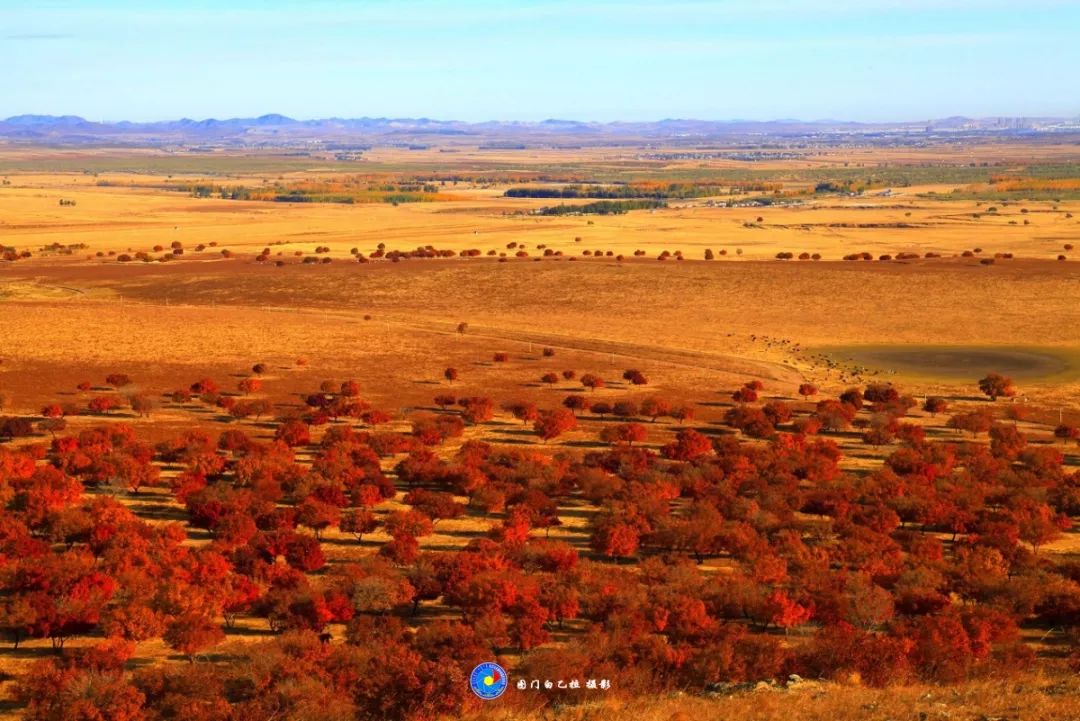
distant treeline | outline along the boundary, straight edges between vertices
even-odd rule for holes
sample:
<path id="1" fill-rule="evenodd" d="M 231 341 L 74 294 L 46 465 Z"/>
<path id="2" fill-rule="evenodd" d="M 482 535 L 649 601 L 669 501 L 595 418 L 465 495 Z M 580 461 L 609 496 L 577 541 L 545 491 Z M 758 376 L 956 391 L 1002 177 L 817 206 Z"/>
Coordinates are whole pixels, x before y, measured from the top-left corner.
<path id="1" fill-rule="evenodd" d="M 314 194 L 298 192 L 289 192 L 275 195 L 271 198 L 275 202 L 300 203 L 338 203 L 351 204 L 355 202 L 353 196 L 343 195 Z"/>
<path id="2" fill-rule="evenodd" d="M 294 191 L 275 195 L 271 199 L 276 202 L 301 203 L 333 203 L 346 204 L 380 202 L 396 204 L 402 203 L 425 202 L 433 200 L 432 196 L 419 193 L 394 193 L 366 194 L 362 196 L 335 194 L 320 194 L 306 193 Z"/>
<path id="3" fill-rule="evenodd" d="M 631 210 L 660 208 L 667 207 L 665 202 L 655 200 L 626 200 L 622 201 L 601 201 L 579 205 L 572 205 L 562 204 L 555 206 L 548 206 L 538 209 L 535 214 L 552 216 L 581 214 L 610 215 L 623 214 Z"/>
<path id="4" fill-rule="evenodd" d="M 521 198 L 561 198 L 565 199 L 582 198 L 611 199 L 638 198 L 667 199 L 693 198 L 720 195 L 730 192 L 729 186 L 689 184 L 685 183 L 655 184 L 603 185 L 567 185 L 560 188 L 542 187 L 521 187 L 511 188 L 505 191 L 504 197 Z"/>
<path id="5" fill-rule="evenodd" d="M 415 182 L 401 183 L 358 181 L 308 181 L 286 185 L 278 184 L 271 188 L 250 188 L 242 186 L 218 186 L 207 184 L 181 185 L 169 185 L 168 189 L 189 191 L 194 197 L 207 198 L 216 196 L 222 199 L 265 201 L 292 203 L 335 203 L 344 204 L 385 202 L 392 203 L 424 202 L 434 200 L 440 189 L 436 184 Z"/>

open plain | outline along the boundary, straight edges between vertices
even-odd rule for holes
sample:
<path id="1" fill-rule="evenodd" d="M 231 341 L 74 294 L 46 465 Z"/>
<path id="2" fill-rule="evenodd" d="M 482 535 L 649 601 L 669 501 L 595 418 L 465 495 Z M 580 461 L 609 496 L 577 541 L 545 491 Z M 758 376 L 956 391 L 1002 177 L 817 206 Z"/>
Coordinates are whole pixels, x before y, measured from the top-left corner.
<path id="1" fill-rule="evenodd" d="M 1080 450 L 1068 432 L 1080 423 L 1080 156 L 1075 145 L 1012 141 L 908 148 L 822 147 L 772 159 L 737 160 L 742 149 L 627 147 L 486 150 L 457 142 L 416 150 L 378 148 L 348 160 L 257 152 L 166 152 L 161 149 L 0 147 L 0 395 L 4 417 L 30 422 L 1 446 L 46 458 L 91 429 L 124 425 L 151 449 L 152 478 L 69 467 L 87 486 L 80 504 L 113 498 L 152 528 L 181 523 L 184 548 L 216 553 L 251 572 L 252 598 L 208 614 L 223 638 L 130 630 L 111 610 L 98 610 L 101 621 L 60 632 L 6 618 L 4 631 L 21 643 L 0 651 L 12 715 L 41 700 L 17 686 L 21 673 L 57 648 L 87 649 L 117 635 L 134 642 L 126 669 L 259 663 L 252 659 L 284 629 L 326 632 L 331 646 L 351 643 L 387 616 L 414 630 L 460 617 L 515 674 L 535 672 L 549 657 L 569 664 L 597 630 L 638 624 L 585 598 L 606 571 L 709 599 L 698 612 L 658 592 L 652 603 L 706 626 L 752 627 L 778 649 L 776 666 L 695 670 L 677 683 L 629 672 L 622 678 L 629 696 L 655 688 L 714 697 L 650 701 L 649 718 L 732 717 L 751 693 L 766 698 L 760 718 L 789 716 L 775 693 L 801 699 L 802 718 L 896 718 L 901 709 L 923 709 L 917 718 L 1080 718 L 1074 679 L 1076 614 L 970 589 L 950 563 L 976 562 L 963 544 L 991 548 L 979 563 L 1014 564 L 1018 575 L 1054 579 L 1062 605 L 1080 600 L 1080 545 L 1067 517 L 1077 514 L 1075 494 Z M 1009 608 L 1024 647 L 1029 671 L 1014 685 L 975 664 L 936 677 L 910 647 L 901 666 L 913 685 L 882 693 L 850 667 L 798 655 L 847 615 L 822 605 L 826 594 L 762 569 L 778 558 L 796 579 L 812 579 L 811 546 L 895 596 L 896 616 L 916 625 L 928 612 L 901 589 L 934 586 L 934 603 Z M 515 624 L 508 632 L 480 624 L 470 604 L 490 603 L 491 588 L 423 590 L 421 573 L 433 556 L 470 553 L 487 538 L 511 548 L 565 544 L 587 569 L 586 579 L 538 566 L 583 597 L 521 630 L 529 593 L 504 605 Z M 266 549 L 270 526 L 223 529 L 207 518 L 207 488 L 238 487 L 213 501 L 224 505 L 263 491 L 233 467 L 244 454 L 225 444 L 175 451 L 198 434 L 235 431 L 268 448 L 284 445 L 306 481 L 287 480 L 266 499 L 291 515 L 294 536 L 317 539 L 323 564 Z M 794 470 L 783 488 L 801 500 L 780 502 L 764 486 L 736 485 L 738 463 L 766 465 L 759 455 L 810 438 L 837 450 L 837 474 Z M 643 493 L 679 518 L 716 502 L 727 533 L 753 533 L 763 546 L 729 537 L 672 541 L 655 506 L 632 544 L 612 542 L 604 523 L 633 513 Z M 375 464 L 391 489 L 379 499 L 318 492 L 342 480 L 318 464 L 349 431 L 382 437 Z M 904 507 L 899 455 L 928 445 L 951 448 L 936 491 L 972 516 Z M 610 214 L 593 213 L 586 198 L 508 197 L 510 189 L 671 187 L 709 189 Z M 984 525 L 1016 501 L 1012 492 L 1055 512 L 1056 532 L 1022 532 L 1008 545 Z M 351 589 L 354 608 L 310 621 L 267 567 L 300 569 L 306 595 Z M 975 460 L 990 447 L 1020 476 L 1038 474 L 1039 492 L 1019 493 L 1014 475 L 969 498 Z M 509 457 L 494 493 L 454 475 L 481 440 Z M 772 604 L 796 604 L 790 615 L 715 595 L 716 574 L 751 579 Z M 471 706 L 431 692 L 421 708 L 386 705 L 385 718 L 426 718 Z M 685 654 L 706 632 L 667 626 L 648 611 L 649 636 Z M 895 567 L 835 554 L 834 532 L 854 545 L 873 535 Z M 85 541 L 52 519 L 53 504 L 30 535 L 68 549 Z M 992 424 L 1018 432 L 1030 448 L 1061 454 L 1057 460 L 999 451 Z M 129 604 L 184 618 L 197 611 L 134 593 L 103 602 L 103 608 Z M 944 549 L 929 581 L 903 565 L 922 553 L 921 536 Z M 567 712 L 581 719 L 632 713 L 615 701 L 590 700 Z M 600 669 L 660 667 L 653 650 L 635 646 L 635 661 L 609 655 Z M 811 682 L 752 685 L 779 670 L 826 668 Z M 1013 380 L 1000 399 L 989 400 L 976 383 L 993 372 Z M 855 626 L 870 635 L 905 626 L 889 612 Z M 836 509 L 871 499 L 891 509 L 879 519 Z M 364 533 L 341 523 L 342 513 L 371 508 L 372 524 Z M 705 455 L 718 466 L 731 491 L 706 490 Z M 862 388 L 845 421 L 825 400 Z M 635 450 L 666 464 L 659 482 L 632 459 Z M 404 531 L 405 517 L 421 506 L 438 524 Z M 288 718 L 347 718 L 355 706 L 311 711 Z M 409 592 L 362 586 L 361 578 L 410 582 Z M 737 416 L 771 406 L 767 432 Z M 89 540 L 104 567 L 120 568 L 106 542 Z M 451 513 L 415 495 L 417 487 L 450 498 Z M 546 702 L 524 694 L 512 713 L 537 713 Z M 542 423 L 564 406 L 574 413 L 549 435 Z M 408 467 L 411 458 L 455 468 L 442 475 Z M 590 474 L 640 483 L 647 491 L 609 487 Z M 196 470 L 205 452 L 223 460 L 210 471 Z M 701 436 L 716 447 L 691 453 L 683 447 Z M 639 564 L 677 557 L 680 571 Z M 550 503 L 510 490 L 516 484 L 550 497 Z M 746 456 L 725 466 L 735 438 Z M 609 431 L 634 425 L 630 441 Z"/>

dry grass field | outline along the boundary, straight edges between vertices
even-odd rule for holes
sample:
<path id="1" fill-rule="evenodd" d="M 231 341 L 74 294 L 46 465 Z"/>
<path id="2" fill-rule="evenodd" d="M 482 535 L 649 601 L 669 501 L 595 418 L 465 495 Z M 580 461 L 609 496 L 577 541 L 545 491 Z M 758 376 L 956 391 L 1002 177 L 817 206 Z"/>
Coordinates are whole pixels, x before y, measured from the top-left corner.
<path id="1" fill-rule="evenodd" d="M 990 144 L 926 149 L 833 148 L 808 151 L 801 160 L 650 160 L 656 149 L 486 151 L 452 145 L 420 151 L 376 150 L 346 168 L 322 158 L 179 156 L 152 151 L 0 149 L 0 243 L 32 256 L 0 264 L 0 390 L 7 414 L 34 416 L 49 402 L 85 403 L 99 391 L 77 391 L 75 385 L 121 371 L 135 378 L 131 391 L 157 397 L 209 375 L 231 391 L 257 361 L 268 365 L 258 397 L 272 401 L 278 416 L 303 409 L 303 397 L 325 381 L 358 380 L 364 399 L 391 414 L 390 429 L 408 431 L 412 418 L 436 411 L 432 398 L 440 392 L 527 400 L 553 408 L 569 393 L 586 392 L 590 400 L 640 400 L 657 395 L 697 407 L 694 426 L 719 436 L 733 390 L 750 379 L 764 382 L 763 400 L 786 400 L 800 413 L 813 411 L 813 401 L 798 397 L 799 385 L 812 382 L 824 396 L 885 380 L 918 397 L 943 396 L 958 410 L 984 407 L 975 382 L 989 371 L 1005 371 L 1017 381 L 1018 397 L 997 404 L 1030 406 L 1032 414 L 1017 424 L 1033 443 L 1061 448 L 1071 471 L 1080 463 L 1080 449 L 1056 443 L 1051 431 L 1061 421 L 1080 423 L 1080 251 L 1080 198 L 992 201 L 947 198 L 954 188 L 975 189 L 978 181 L 952 181 L 982 162 L 1009 168 L 1080 160 L 1075 146 Z M 1080 692 L 1073 677 L 1051 663 L 1049 671 L 1008 681 L 986 680 L 956 687 L 915 685 L 883 690 L 819 681 L 721 695 L 589 704 L 561 710 L 518 707 L 476 715 L 476 720 L 621 718 L 663 721 L 698 719 L 1080 719 Z M 668 207 L 616 215 L 535 216 L 532 211 L 564 201 L 502 197 L 505 190 L 540 177 L 729 178 L 771 172 L 799 204 L 719 208 L 740 196 L 671 200 Z M 453 173 L 474 178 L 440 187 L 441 202 L 341 204 L 226 200 L 166 188 L 177 183 L 265 187 L 357 173 L 377 177 L 434 177 Z M 68 418 L 68 433 L 121 420 L 152 442 L 194 427 L 240 427 L 263 441 L 273 436 L 273 425 L 166 400 L 146 419 L 129 412 Z M 585 414 L 577 430 L 542 445 L 522 422 L 502 411 L 438 450 L 448 458 L 469 438 L 552 453 L 593 449 L 606 420 Z M 807 193 L 815 173 L 867 168 L 912 173 L 915 185 L 874 187 L 859 195 Z M 473 512 L 443 522 L 420 542 L 424 550 L 457 549 L 486 532 L 492 519 Z M 185 519 L 185 509 L 166 488 L 149 488 L 122 501 L 152 523 Z M 331 527 L 323 542 L 331 564 L 375 553 L 390 537 L 377 531 L 362 543 Z M 835 434 L 848 471 L 879 468 L 887 450 L 866 445 L 852 432 Z M 589 553 L 588 524 L 597 509 L 582 501 L 550 535 Z M 12 677 L 49 650 L 46 638 L 0 650 L 0 671 Z M 479 250 L 479 257 L 355 260 L 375 253 L 384 250 Z M 134 666 L 184 661 L 159 639 L 139 643 Z M 542 384 L 541 376 L 570 369 L 607 378 L 606 388 L 584 392 L 577 379 Z M 246 644 L 270 636 L 261 620 L 247 617 L 228 633 L 228 643 Z M 937 439 L 955 437 L 946 420 L 915 409 L 909 419 Z M 650 424 L 646 447 L 657 451 L 683 427 L 669 419 Z M 1080 542 L 1072 531 L 1047 548 L 1061 558 L 1080 559 Z M 649 377 L 640 389 L 618 379 L 631 367 Z M 820 254 L 820 260 L 776 260 L 781 252 Z M 380 516 L 405 507 L 401 494 L 378 508 Z M 191 528 L 188 545 L 206 545 L 210 537 Z M 705 572 L 724 572 L 725 559 L 709 559 Z M 441 376 L 448 365 L 461 373 L 452 386 Z M 156 262 L 176 242 L 184 254 Z M 873 261 L 841 259 L 855 252 L 872 253 Z M 447 609 L 433 603 L 422 612 L 436 618 Z M 140 252 L 153 262 L 118 260 Z"/>

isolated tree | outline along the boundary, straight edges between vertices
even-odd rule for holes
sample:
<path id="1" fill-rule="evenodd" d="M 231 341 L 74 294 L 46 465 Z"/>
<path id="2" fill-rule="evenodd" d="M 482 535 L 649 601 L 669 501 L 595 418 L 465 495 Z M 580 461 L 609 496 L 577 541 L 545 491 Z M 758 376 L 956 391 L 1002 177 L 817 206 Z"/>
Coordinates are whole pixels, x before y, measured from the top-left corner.
<path id="1" fill-rule="evenodd" d="M 258 392 L 262 386 L 262 382 L 259 378 L 245 378 L 238 383 L 238 390 L 245 395 Z"/>
<path id="2" fill-rule="evenodd" d="M 923 410 L 934 416 L 939 413 L 944 413 L 948 408 L 948 403 L 945 399 L 938 397 L 928 397 L 923 405 Z"/>
<path id="3" fill-rule="evenodd" d="M 218 385 L 213 379 L 207 378 L 203 378 L 190 385 L 190 392 L 194 394 L 203 395 L 210 395 L 218 393 L 220 389 Z"/>
<path id="4" fill-rule="evenodd" d="M 406 535 L 416 538 L 430 535 L 433 531 L 433 526 L 431 518 L 421 511 L 414 509 L 404 511 L 396 511 L 388 515 L 384 523 L 386 532 L 393 537 Z"/>
<path id="5" fill-rule="evenodd" d="M 628 423 L 605 427 L 601 432 L 600 437 L 604 442 L 614 444 L 625 444 L 630 447 L 636 442 L 640 442 L 645 440 L 647 436 L 647 432 L 646 427 L 638 423 Z"/>
<path id="6" fill-rule="evenodd" d="M 584 387 L 594 391 L 598 388 L 603 388 L 605 384 L 603 379 L 596 375 L 590 373 L 582 376 L 580 382 Z"/>
<path id="7" fill-rule="evenodd" d="M 852 407 L 857 410 L 860 410 L 863 406 L 864 397 L 861 390 L 857 388 L 849 388 L 839 395 L 839 399 L 841 402 Z"/>
<path id="8" fill-rule="evenodd" d="M 758 398 L 757 392 L 752 388 L 745 386 L 732 393 L 732 400 L 742 404 L 755 402 Z"/>
<path id="9" fill-rule="evenodd" d="M 437 524 L 440 520 L 457 518 L 464 514 L 466 506 L 456 501 L 452 493 L 439 491 L 431 491 L 424 489 L 417 489 L 407 493 L 403 501 L 427 516 L 432 520 L 432 525 Z"/>
<path id="10" fill-rule="evenodd" d="M 649 417 L 655 423 L 658 417 L 670 415 L 672 409 L 670 403 L 664 399 L 657 397 L 654 397 L 643 400 L 640 406 L 640 410 L 641 414 Z"/>
<path id="11" fill-rule="evenodd" d="M 553 439 L 566 432 L 573 430 L 577 427 L 576 417 L 571 410 L 564 408 L 559 408 L 551 410 L 542 411 L 534 425 L 534 432 L 545 441 Z"/>
<path id="12" fill-rule="evenodd" d="M 893 403 L 899 399 L 899 393 L 892 385 L 885 383 L 874 383 L 867 386 L 863 394 L 864 400 L 875 404 Z"/>
<path id="13" fill-rule="evenodd" d="M 648 383 L 647 378 L 639 370 L 631 369 L 623 373 L 623 379 L 634 385 L 644 385 Z"/>
<path id="14" fill-rule="evenodd" d="M 129 397 L 128 401 L 133 411 L 141 417 L 148 418 L 156 408 L 156 402 L 151 398 L 144 395 L 137 394 Z"/>
<path id="15" fill-rule="evenodd" d="M 132 384 L 132 380 L 128 375 L 120 373 L 114 373 L 107 376 L 105 380 L 106 384 L 118 389 L 126 386 Z"/>
<path id="16" fill-rule="evenodd" d="M 951 417 L 948 422 L 948 426 L 959 431 L 966 431 L 971 433 L 973 438 L 980 433 L 989 431 L 993 423 L 993 416 L 987 412 L 976 411 L 957 414 Z"/>
<path id="17" fill-rule="evenodd" d="M 848 405 L 835 400 L 822 400 L 817 404 L 814 416 L 821 424 L 823 428 L 834 431 L 844 430 L 849 427 L 856 414 L 855 409 Z"/>
<path id="18" fill-rule="evenodd" d="M 807 398 L 816 395 L 819 391 L 815 385 L 808 383 L 801 383 L 798 389 L 799 394 L 805 398 Z"/>
<path id="19" fill-rule="evenodd" d="M 1027 420 L 1032 415 L 1033 411 L 1031 407 L 1023 404 L 1011 403 L 1005 409 L 1005 414 L 1006 419 L 1016 422 Z"/>
<path id="20" fill-rule="evenodd" d="M 563 406 L 567 408 L 577 415 L 579 411 L 583 410 L 589 406 L 585 397 L 580 395 L 568 395 L 563 400 Z"/>
<path id="21" fill-rule="evenodd" d="M 668 415 L 681 424 L 685 421 L 694 419 L 695 413 L 695 408 L 690 405 L 678 405 L 680 406 L 675 406 L 669 411 Z"/>
<path id="22" fill-rule="evenodd" d="M 192 396 L 191 392 L 185 389 L 177 389 L 170 394 L 170 398 L 174 403 L 181 404 L 187 403 L 191 401 Z"/>
<path id="23" fill-rule="evenodd" d="M 559 378 L 558 374 L 551 372 L 542 375 L 540 380 L 544 383 L 549 384 L 554 384 L 558 382 Z"/>
<path id="24" fill-rule="evenodd" d="M 471 398 L 459 399 L 458 404 L 463 407 L 462 418 L 474 426 L 492 419 L 494 415 L 494 405 L 492 399 L 485 397 L 469 397 Z"/>
<path id="25" fill-rule="evenodd" d="M 664 446 L 660 451 L 665 458 L 682 461 L 691 461 L 709 453 L 713 450 L 712 444 L 709 438 L 697 431 L 689 428 L 685 428 L 678 431 L 675 441 Z"/>
<path id="26" fill-rule="evenodd" d="M 1016 391 L 1011 378 L 997 373 L 990 373 L 978 382 L 979 389 L 993 401 L 996 401 L 998 397 L 1011 397 L 1015 395 Z"/>
<path id="27" fill-rule="evenodd" d="M 464 431 L 464 421 L 459 416 L 434 416 L 418 419 L 413 422 L 412 435 L 428 446 L 438 445 L 449 438 L 460 437 Z"/>
<path id="28" fill-rule="evenodd" d="M 590 405 L 589 410 L 602 418 L 606 415 L 610 414 L 612 410 L 610 404 L 606 402 L 598 402 Z"/>
<path id="29" fill-rule="evenodd" d="M 119 402 L 116 398 L 105 396 L 96 396 L 89 401 L 88 407 L 91 412 L 97 414 L 106 414 L 119 406 Z"/>
<path id="30" fill-rule="evenodd" d="M 1080 427 L 1062 424 L 1056 427 L 1054 431 L 1054 436 L 1065 441 L 1080 439 Z"/>
<path id="31" fill-rule="evenodd" d="M 863 432 L 862 438 L 863 442 L 874 446 L 875 448 L 892 443 L 895 438 L 895 434 L 886 427 L 872 427 Z"/>
<path id="32" fill-rule="evenodd" d="M 248 401 L 236 403 L 229 410 L 230 415 L 235 418 L 240 419 L 246 418 L 254 416 L 257 420 L 272 410 L 272 405 L 269 400 L 263 399 L 256 399 Z"/>
<path id="33" fill-rule="evenodd" d="M 738 406 L 728 410 L 724 415 L 724 424 L 738 429 L 748 436 L 755 438 L 766 438 L 772 436 L 775 432 L 775 428 L 763 410 L 746 406 Z"/>
<path id="34" fill-rule="evenodd" d="M 444 370 L 443 375 L 446 380 L 451 384 L 458 379 L 459 375 L 458 370 L 452 367 L 449 367 Z"/>
<path id="35" fill-rule="evenodd" d="M 526 401 L 516 401 L 506 403 L 503 408 L 517 419 L 522 421 L 524 425 L 535 421 L 540 417 L 540 412 L 534 403 Z"/>
<path id="36" fill-rule="evenodd" d="M 774 401 L 763 405 L 762 412 L 774 426 L 790 421 L 793 414 L 791 408 L 785 403 L 781 401 Z"/>
<path id="37" fill-rule="evenodd" d="M 356 536 L 356 541 L 363 541 L 366 534 L 372 532 L 379 527 L 379 522 L 375 515 L 366 508 L 349 508 L 346 512 L 341 514 L 338 526 L 342 533 L 350 533 Z"/>
<path id="38" fill-rule="evenodd" d="M 64 418 L 58 417 L 54 417 L 52 418 L 46 418 L 37 424 L 38 429 L 44 432 L 48 432 L 55 439 L 57 433 L 65 430 L 67 426 L 67 422 Z"/>
<path id="39" fill-rule="evenodd" d="M 822 429 L 822 421 L 813 416 L 796 419 L 793 424 L 794 431 L 799 434 L 806 435 L 815 435 Z"/>

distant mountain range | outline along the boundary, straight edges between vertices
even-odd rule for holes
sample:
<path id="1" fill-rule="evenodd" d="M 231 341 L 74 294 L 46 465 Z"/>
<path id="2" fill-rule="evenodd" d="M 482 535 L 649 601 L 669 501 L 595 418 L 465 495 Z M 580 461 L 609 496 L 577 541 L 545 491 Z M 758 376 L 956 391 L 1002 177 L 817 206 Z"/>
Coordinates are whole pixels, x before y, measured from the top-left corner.
<path id="1" fill-rule="evenodd" d="M 980 118 L 952 117 L 921 122 L 865 123 L 829 120 L 715 121 L 668 119 L 652 122 L 619 122 L 603 123 L 553 119 L 536 122 L 493 121 L 474 123 L 417 118 L 335 118 L 299 120 L 276 114 L 247 118 L 160 121 L 156 122 L 98 122 L 75 116 L 27 115 L 12 116 L 0 122 L 0 141 L 42 144 L 100 144 L 265 146 L 377 144 L 414 144 L 460 138 L 466 143 L 492 144 L 523 143 L 535 144 L 580 142 L 589 145 L 646 141 L 686 143 L 719 140 L 807 139 L 835 136 L 978 134 L 1020 134 L 1080 132 L 1080 118 Z"/>

